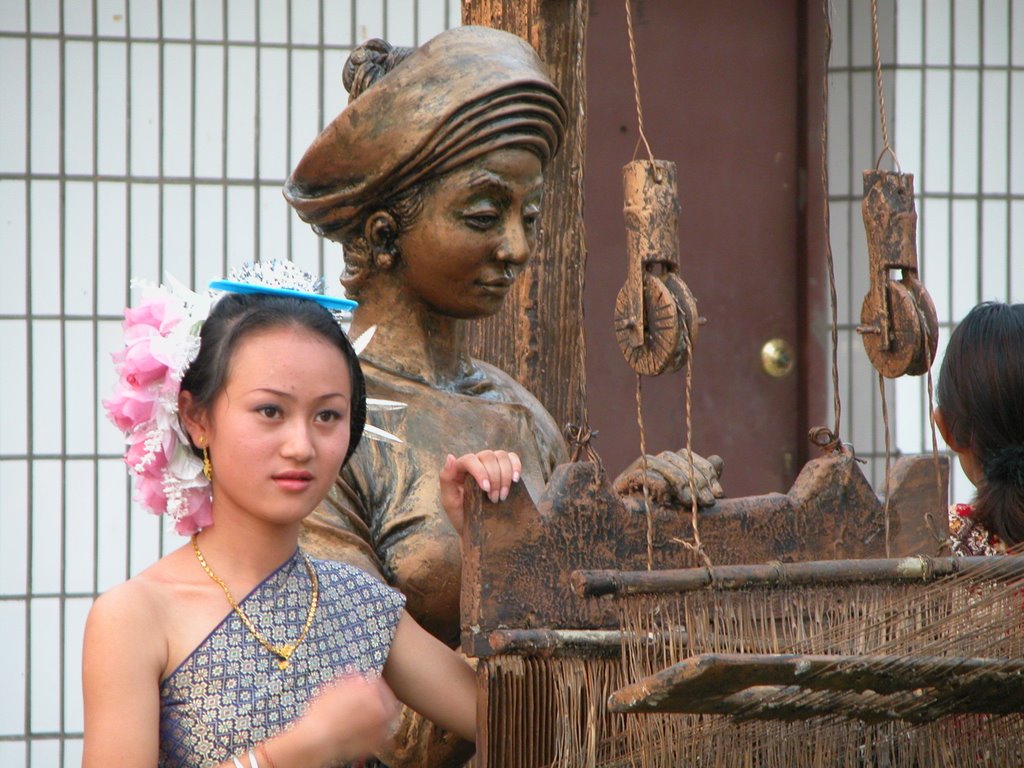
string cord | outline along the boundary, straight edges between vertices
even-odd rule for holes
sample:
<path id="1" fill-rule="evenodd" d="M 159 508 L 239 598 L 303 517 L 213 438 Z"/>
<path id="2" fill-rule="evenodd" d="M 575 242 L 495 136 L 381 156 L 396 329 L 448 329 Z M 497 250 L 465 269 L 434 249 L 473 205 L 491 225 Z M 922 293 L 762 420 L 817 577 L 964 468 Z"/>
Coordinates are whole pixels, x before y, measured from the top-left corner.
<path id="1" fill-rule="evenodd" d="M 648 480 L 648 467 L 645 430 L 643 419 L 642 404 L 642 376 L 638 373 L 636 377 L 636 395 L 637 417 L 640 439 L 641 462 L 642 472 L 642 485 L 646 523 L 647 569 L 653 570 L 653 515 L 650 503 L 650 494 Z"/>
<path id="2" fill-rule="evenodd" d="M 872 39 L 875 71 L 876 88 L 878 100 L 880 124 L 882 136 L 883 148 L 876 160 L 875 169 L 878 170 L 884 155 L 889 154 L 898 172 L 902 173 L 898 159 L 889 141 L 882 75 L 882 71 L 878 24 L 878 0 L 871 0 Z"/>
<path id="3" fill-rule="evenodd" d="M 830 442 L 837 449 L 841 449 L 840 429 L 842 408 L 839 378 L 838 351 L 838 302 L 834 260 L 830 237 L 830 207 L 828 198 L 829 180 L 827 156 L 828 122 L 827 109 L 823 109 L 820 132 L 821 142 L 821 175 L 822 185 L 825 195 L 823 210 L 825 241 L 824 245 L 827 265 L 830 297 L 831 327 L 831 371 L 834 415 L 834 424 Z M 825 40 L 825 62 L 829 62 L 832 43 L 832 32 L 829 9 L 829 0 L 824 0 Z M 827 74 L 822 79 L 822 103 L 827 105 L 829 97 L 828 79 Z"/>
<path id="4" fill-rule="evenodd" d="M 885 388 L 885 379 L 882 374 L 878 373 L 879 388 L 881 399 L 885 446 L 885 484 L 884 493 L 885 499 L 884 504 L 885 554 L 886 558 L 891 557 L 890 547 L 891 543 L 890 530 L 891 526 L 890 515 L 890 506 L 891 496 L 890 491 L 891 469 L 891 447 L 887 400 Z"/>
<path id="5" fill-rule="evenodd" d="M 702 545 L 698 523 L 698 500 L 692 446 L 692 376 L 693 350 L 691 347 L 689 360 L 686 370 L 685 395 L 686 434 L 686 448 L 689 472 L 689 488 L 691 496 L 691 524 L 693 541 L 678 540 L 685 547 L 700 557 L 709 571 L 713 568 L 712 561 Z"/>
<path id="6" fill-rule="evenodd" d="M 641 101 L 636 53 L 636 47 L 631 6 L 630 0 L 625 0 L 625 6 L 630 59 L 636 111 L 638 124 L 639 136 L 645 147 L 650 161 L 654 165 L 654 157 L 645 133 Z M 658 170 L 655 166 L 656 180 L 660 181 L 660 175 Z M 636 147 L 633 154 L 635 159 Z"/>
<path id="7" fill-rule="evenodd" d="M 897 172 L 902 176 L 902 171 L 897 157 L 889 139 L 882 75 L 878 22 L 878 0 L 871 0 L 872 41 L 873 49 L 876 87 L 883 147 L 876 161 L 875 169 L 878 170 L 882 159 L 886 154 L 890 154 Z M 934 416 L 934 393 L 931 367 L 933 362 L 930 341 L 927 337 L 928 322 L 924 312 L 914 301 L 925 337 L 924 342 L 927 359 L 927 383 L 929 423 L 936 482 L 937 500 L 942 498 L 941 473 L 938 458 L 938 449 Z M 889 514 L 890 492 L 890 435 L 888 421 L 886 396 L 881 374 L 879 374 L 885 432 L 886 450 L 885 511 L 886 551 L 888 557 L 890 544 L 889 534 L 890 526 Z M 934 538 L 939 552 L 949 547 L 948 537 L 939 533 L 932 512 L 926 512 L 924 516 L 927 528 Z"/>

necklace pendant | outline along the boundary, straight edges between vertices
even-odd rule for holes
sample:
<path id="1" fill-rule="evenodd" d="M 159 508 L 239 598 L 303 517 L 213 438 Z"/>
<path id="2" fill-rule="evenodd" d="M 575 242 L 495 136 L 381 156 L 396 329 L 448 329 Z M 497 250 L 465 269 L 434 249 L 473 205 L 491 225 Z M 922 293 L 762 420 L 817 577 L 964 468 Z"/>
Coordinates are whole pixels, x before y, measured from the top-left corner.
<path id="1" fill-rule="evenodd" d="M 280 658 L 278 663 L 279 669 L 284 670 L 288 667 L 290 658 L 296 648 L 295 644 L 290 643 L 277 646 L 274 650 L 275 654 L 279 656 Z"/>

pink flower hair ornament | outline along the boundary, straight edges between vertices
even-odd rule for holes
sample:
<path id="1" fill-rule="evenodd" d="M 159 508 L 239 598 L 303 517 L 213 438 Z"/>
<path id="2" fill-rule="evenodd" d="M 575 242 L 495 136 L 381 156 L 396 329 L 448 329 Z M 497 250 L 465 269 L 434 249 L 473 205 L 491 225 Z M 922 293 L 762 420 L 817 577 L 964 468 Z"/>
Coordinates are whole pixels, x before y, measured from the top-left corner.
<path id="1" fill-rule="evenodd" d="M 169 276 L 167 286 L 132 282 L 142 287 L 142 303 L 126 309 L 123 324 L 125 347 L 112 355 L 118 379 L 113 395 L 102 403 L 114 425 L 126 435 L 125 461 L 135 478 L 135 500 L 152 513 L 172 518 L 176 532 L 186 537 L 212 524 L 212 487 L 203 472 L 203 462 L 197 457 L 178 417 L 178 399 L 182 378 L 200 350 L 200 332 L 214 302 L 224 291 L 293 296 L 312 300 L 333 311 L 340 325 L 345 321 L 340 312 L 356 307 L 355 302 L 323 295 L 323 279 L 316 280 L 286 260 L 245 265 L 232 275 L 236 280 L 211 282 L 211 292 L 217 291 L 218 297 L 200 296 Z M 363 432 L 367 438 L 402 443 L 395 435 L 367 422 Z M 404 409 L 405 403 L 367 398 L 367 411 Z M 373 326 L 352 342 L 357 355 L 366 347 L 376 330 Z"/>
<path id="2" fill-rule="evenodd" d="M 212 524 L 212 501 L 210 485 L 203 473 L 202 461 L 196 456 L 178 418 L 178 396 L 183 375 L 200 350 L 200 328 L 210 312 L 211 299 L 192 292 L 171 277 L 166 285 L 142 284 L 142 302 L 126 310 L 123 324 L 125 347 L 112 355 L 119 379 L 112 396 L 102 402 L 109 418 L 126 436 L 128 448 L 124 459 L 135 479 L 135 499 L 154 514 L 170 516 L 179 535 L 189 535 Z"/>

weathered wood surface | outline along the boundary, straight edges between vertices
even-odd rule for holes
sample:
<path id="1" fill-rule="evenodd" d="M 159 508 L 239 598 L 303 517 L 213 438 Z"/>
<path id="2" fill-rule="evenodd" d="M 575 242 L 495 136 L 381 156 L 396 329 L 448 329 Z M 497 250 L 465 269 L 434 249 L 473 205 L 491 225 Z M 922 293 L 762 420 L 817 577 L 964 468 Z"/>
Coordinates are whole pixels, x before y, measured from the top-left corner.
<path id="1" fill-rule="evenodd" d="M 471 353 L 509 373 L 539 399 L 561 427 L 568 423 L 587 424 L 585 366 L 583 288 L 586 260 L 583 212 L 583 172 L 586 123 L 586 96 L 584 70 L 584 46 L 589 0 L 466 0 L 463 5 L 462 23 L 493 27 L 513 33 L 530 42 L 547 66 L 552 79 L 567 101 L 569 117 L 565 144 L 545 171 L 545 192 L 539 247 L 497 315 L 469 325 Z"/>
<path id="2" fill-rule="evenodd" d="M 685 660 L 612 693 L 608 707 L 615 712 L 660 712 L 730 714 L 746 718 L 796 719 L 814 715 L 836 714 L 872 722 L 899 718 L 925 723 L 938 714 L 971 713 L 1005 714 L 1024 711 L 1024 660 L 968 657 L 847 656 L 784 654 L 703 654 Z M 803 691 L 852 692 L 860 696 L 822 697 L 788 696 Z"/>
<path id="3" fill-rule="evenodd" d="M 914 204 L 913 175 L 875 170 L 863 172 L 864 193 L 862 211 L 866 231 L 870 272 L 870 289 L 862 304 L 860 332 L 868 356 L 876 370 L 887 378 L 926 374 L 937 351 L 938 325 L 934 304 L 918 277 L 918 262 L 916 240 L 917 215 Z M 897 268 L 902 273 L 899 281 L 891 279 L 890 275 Z"/>
<path id="4" fill-rule="evenodd" d="M 578 655 L 617 657 L 621 655 L 623 632 L 616 630 L 533 629 L 499 629 L 490 633 L 487 639 L 487 645 L 496 654 L 517 654 L 537 656 Z"/>
<path id="5" fill-rule="evenodd" d="M 479 493 L 468 493 L 463 547 L 462 640 L 464 651 L 473 656 L 493 655 L 488 635 L 495 630 L 518 629 L 617 629 L 618 617 L 612 600 L 578 599 L 571 590 L 571 573 L 583 569 L 644 570 L 647 566 L 647 522 L 645 514 L 624 507 L 595 462 L 580 462 L 559 466 L 536 504 L 518 484 L 505 502 L 495 505 L 482 501 Z M 880 557 L 885 555 L 884 510 L 852 456 L 816 458 L 807 464 L 789 493 L 721 500 L 701 513 L 698 523 L 703 543 L 714 565 Z M 931 457 L 906 457 L 900 460 L 918 466 L 900 469 L 903 485 L 895 486 L 890 512 L 893 530 L 911 525 L 928 511 L 946 510 L 946 498 L 938 499 Z M 699 565 L 681 541 L 691 539 L 690 510 L 654 508 L 653 569 L 669 569 Z M 948 462 L 943 458 L 940 468 L 948 473 Z M 893 555 L 918 554 L 894 551 Z"/>
<path id="6" fill-rule="evenodd" d="M 701 590 L 713 586 L 718 590 L 727 590 L 760 587 L 884 582 L 891 583 L 923 583 L 954 574 L 974 574 L 979 577 L 1003 580 L 1024 577 L 1024 556 L 988 557 L 958 557 L 930 558 L 923 555 L 903 558 L 882 558 L 718 566 L 712 571 L 704 568 L 626 571 L 620 570 L 581 570 L 573 573 L 571 583 L 574 594 L 583 597 L 611 595 L 664 594 Z"/>
<path id="7" fill-rule="evenodd" d="M 617 340 L 627 362 L 636 373 L 651 376 L 678 371 L 688 360 L 698 331 L 698 314 L 694 297 L 679 275 L 679 240 L 678 229 L 679 203 L 676 163 L 663 160 L 634 160 L 623 168 L 624 204 L 628 264 L 626 282 L 616 297 L 615 324 Z"/>

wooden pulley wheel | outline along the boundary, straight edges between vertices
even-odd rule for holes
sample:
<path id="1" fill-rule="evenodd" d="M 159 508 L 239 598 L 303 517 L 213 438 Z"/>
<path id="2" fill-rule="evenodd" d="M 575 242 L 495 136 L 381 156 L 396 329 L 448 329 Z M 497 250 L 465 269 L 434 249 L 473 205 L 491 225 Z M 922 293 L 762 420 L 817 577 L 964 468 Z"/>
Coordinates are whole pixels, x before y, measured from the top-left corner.
<path id="1" fill-rule="evenodd" d="M 677 189 L 675 163 L 659 160 L 637 160 L 626 165 L 623 170 L 625 199 L 624 208 L 628 265 L 627 280 L 617 296 L 614 321 L 617 340 L 627 362 L 637 374 L 652 376 L 679 370 L 687 363 L 698 325 L 696 300 L 678 274 L 679 262 L 678 218 L 680 208 Z"/>
<path id="2" fill-rule="evenodd" d="M 890 280 L 887 286 L 887 302 L 889 311 L 888 328 L 888 345 L 884 344 L 881 334 L 882 324 L 877 316 L 876 307 L 870 296 L 865 298 L 861 314 L 861 333 L 866 353 L 874 368 L 887 378 L 895 378 L 905 375 L 921 375 L 927 372 L 930 361 L 934 359 L 937 348 L 938 326 L 937 317 L 933 303 L 918 281 L 900 281 Z"/>
<path id="3" fill-rule="evenodd" d="M 909 278 L 903 281 L 914 300 L 921 320 L 924 335 L 918 349 L 918 353 L 907 372 L 911 375 L 922 375 L 927 372 L 936 355 L 938 346 L 938 322 L 937 313 L 933 302 L 923 285 L 917 279 Z"/>
<path id="4" fill-rule="evenodd" d="M 615 328 L 617 340 L 627 362 L 634 371 L 642 375 L 653 376 L 680 369 L 687 361 L 692 337 L 696 335 L 695 302 L 687 287 L 674 275 L 668 275 L 663 279 L 646 272 L 643 277 L 644 324 L 641 344 L 636 344 L 636 315 L 629 290 L 623 286 L 617 297 L 615 311 Z"/>
<path id="5" fill-rule="evenodd" d="M 860 332 L 868 356 L 875 369 L 887 378 L 926 373 L 937 351 L 938 325 L 934 304 L 918 277 L 918 263 L 916 241 L 917 216 L 914 204 L 913 175 L 876 170 L 863 173 L 864 191 L 862 211 L 867 239 L 870 281 L 869 291 L 862 306 Z M 891 279 L 890 273 L 897 268 L 903 273 L 899 281 Z"/>

